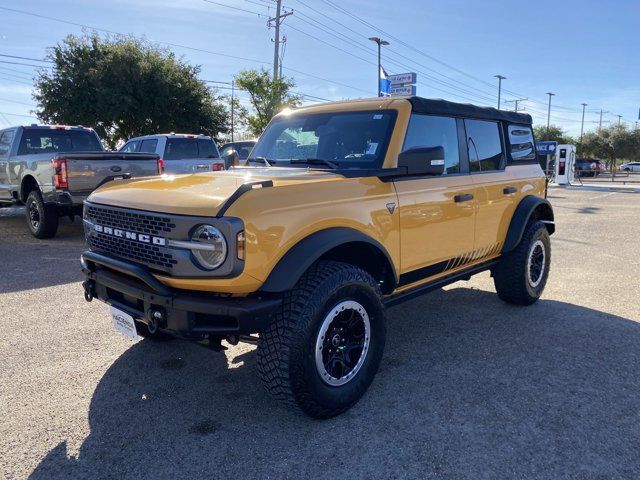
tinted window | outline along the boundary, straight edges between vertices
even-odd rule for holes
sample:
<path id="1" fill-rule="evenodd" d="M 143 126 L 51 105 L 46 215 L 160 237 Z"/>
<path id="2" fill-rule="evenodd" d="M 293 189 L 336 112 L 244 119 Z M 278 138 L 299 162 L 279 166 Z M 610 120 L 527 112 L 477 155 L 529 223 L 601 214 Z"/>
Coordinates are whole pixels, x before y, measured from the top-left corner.
<path id="1" fill-rule="evenodd" d="M 530 127 L 514 125 L 509 125 L 508 129 L 509 135 L 510 150 L 511 156 L 514 161 L 524 161 L 535 160 L 536 156 L 533 139 L 533 135 Z"/>
<path id="2" fill-rule="evenodd" d="M 145 139 L 147 140 L 142 140 L 139 151 L 141 153 L 155 153 L 158 141 L 157 139 Z"/>
<path id="3" fill-rule="evenodd" d="M 403 151 L 413 147 L 432 147 L 443 146 L 445 154 L 445 173 L 456 173 L 460 172 L 460 161 L 456 121 L 455 118 L 413 114 L 411 117 L 404 144 Z"/>
<path id="4" fill-rule="evenodd" d="M 165 151 L 164 159 L 169 160 L 173 160 L 193 158 L 198 158 L 198 145 L 195 139 L 179 138 L 173 138 L 167 140 Z"/>
<path id="5" fill-rule="evenodd" d="M 126 143 L 120 150 L 120 152 L 125 153 L 134 153 L 138 151 L 138 148 L 140 144 L 140 141 L 136 140 Z"/>
<path id="6" fill-rule="evenodd" d="M 4 157 L 8 156 L 14 136 L 14 130 L 9 130 L 11 131 L 6 131 L 0 134 L 0 157 Z"/>
<path id="7" fill-rule="evenodd" d="M 254 144 L 250 143 L 243 143 L 237 145 L 236 150 L 240 159 L 244 159 L 248 158 L 253 148 Z"/>
<path id="8" fill-rule="evenodd" d="M 252 156 L 264 157 L 279 164 L 294 160 L 320 159 L 332 161 L 342 167 L 372 168 L 381 167 L 395 119 L 395 111 L 384 111 L 366 112 L 308 114 L 300 114 L 276 118 L 269 125 L 252 151 Z M 307 164 L 295 164 L 305 169 Z"/>
<path id="9" fill-rule="evenodd" d="M 503 155 L 498 123 L 489 121 L 471 120 L 465 120 L 465 124 L 469 154 L 470 166 L 470 171 L 473 172 L 499 170 L 502 166 Z"/>
<path id="10" fill-rule="evenodd" d="M 215 145 L 213 141 L 209 139 L 198 139 L 197 142 L 198 146 L 199 154 L 198 153 L 199 158 L 218 158 L 218 153 L 216 149 Z"/>
<path id="11" fill-rule="evenodd" d="M 19 148 L 18 155 L 23 155 L 43 153 L 70 152 L 97 151 L 103 151 L 101 144 L 93 132 L 77 130 L 39 129 L 35 130 L 25 130 L 22 137 Z"/>

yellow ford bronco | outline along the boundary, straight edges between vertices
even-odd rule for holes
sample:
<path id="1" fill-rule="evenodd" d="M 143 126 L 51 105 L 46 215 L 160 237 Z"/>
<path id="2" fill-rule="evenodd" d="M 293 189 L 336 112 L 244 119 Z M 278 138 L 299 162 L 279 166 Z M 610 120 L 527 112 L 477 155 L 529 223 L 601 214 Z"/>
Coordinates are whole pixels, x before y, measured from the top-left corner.
<path id="1" fill-rule="evenodd" d="M 549 275 L 550 237 L 555 228 L 552 209 L 546 198 L 546 179 L 537 160 L 530 115 L 422 98 L 410 97 L 337 102 L 284 111 L 274 117 L 253 150 L 247 166 L 226 171 L 111 182 L 90 195 L 84 206 L 84 223 L 88 250 L 82 254 L 85 299 L 97 298 L 109 304 L 115 327 L 128 335 L 154 338 L 179 337 L 194 340 L 220 350 L 222 339 L 231 344 L 244 341 L 257 343 L 257 371 L 269 392 L 315 418 L 328 418 L 344 412 L 358 401 L 370 385 L 381 362 L 386 337 L 385 307 L 490 269 L 499 298 L 512 304 L 528 305 L 539 299 Z"/>

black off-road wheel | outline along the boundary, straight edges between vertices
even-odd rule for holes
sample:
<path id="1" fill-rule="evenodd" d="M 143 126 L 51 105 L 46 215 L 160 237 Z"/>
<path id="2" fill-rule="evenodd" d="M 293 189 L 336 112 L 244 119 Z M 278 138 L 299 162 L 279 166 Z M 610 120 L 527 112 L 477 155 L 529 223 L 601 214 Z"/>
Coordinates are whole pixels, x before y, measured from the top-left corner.
<path id="1" fill-rule="evenodd" d="M 309 269 L 290 292 L 286 293 L 279 313 L 267 330 L 260 335 L 257 354 L 259 375 L 267 389 L 274 397 L 300 409 L 310 417 L 323 419 L 332 417 L 347 411 L 363 396 L 377 372 L 383 353 L 386 336 L 386 318 L 380 290 L 372 276 L 360 268 L 345 263 L 330 261 L 320 261 Z"/>
<path id="2" fill-rule="evenodd" d="M 545 287 L 549 273 L 551 255 L 549 234 L 544 224 L 539 221 L 532 221 L 527 226 L 520 244 L 511 252 L 505 255 L 500 262 L 493 270 L 494 284 L 499 297 L 505 302 L 520 305 L 531 305 L 540 297 Z"/>
<path id="3" fill-rule="evenodd" d="M 40 239 L 45 239 L 54 237 L 57 231 L 59 222 L 59 213 L 57 207 L 53 205 L 49 205 L 44 203 L 41 193 L 37 190 L 32 190 L 29 194 L 26 201 L 26 218 L 29 229 L 33 236 Z"/>

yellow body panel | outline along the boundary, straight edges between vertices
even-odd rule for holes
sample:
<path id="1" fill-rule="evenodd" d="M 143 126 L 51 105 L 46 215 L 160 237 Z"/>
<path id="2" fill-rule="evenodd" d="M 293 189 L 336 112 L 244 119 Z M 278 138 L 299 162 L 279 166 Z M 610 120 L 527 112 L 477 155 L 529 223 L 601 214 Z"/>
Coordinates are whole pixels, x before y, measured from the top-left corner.
<path id="1" fill-rule="evenodd" d="M 245 224 L 246 256 L 243 273 L 233 278 L 177 278 L 156 274 L 159 280 L 174 288 L 244 295 L 258 290 L 281 258 L 297 243 L 311 234 L 331 227 L 346 227 L 358 230 L 383 245 L 391 258 L 397 276 L 446 261 L 446 272 L 403 284 L 397 292 L 498 256 L 517 203 L 526 195 L 545 196 L 546 182 L 539 165 L 507 166 L 504 171 L 476 174 L 466 174 L 383 181 L 376 177 L 347 178 L 330 172 L 299 168 L 250 168 L 219 172 L 115 182 L 96 191 L 90 197 L 91 202 L 122 207 L 173 214 L 212 217 L 242 183 L 273 180 L 273 187 L 250 190 L 232 203 L 224 216 L 241 218 Z M 397 111 L 397 118 L 383 164 L 384 169 L 396 167 L 411 114 L 411 104 L 403 97 L 331 103 L 282 112 L 279 116 L 312 113 L 393 109 Z M 466 193 L 473 193 L 474 199 L 467 202 L 454 202 L 454 196 Z M 504 192 L 505 187 L 516 187 L 516 192 L 507 196 Z"/>

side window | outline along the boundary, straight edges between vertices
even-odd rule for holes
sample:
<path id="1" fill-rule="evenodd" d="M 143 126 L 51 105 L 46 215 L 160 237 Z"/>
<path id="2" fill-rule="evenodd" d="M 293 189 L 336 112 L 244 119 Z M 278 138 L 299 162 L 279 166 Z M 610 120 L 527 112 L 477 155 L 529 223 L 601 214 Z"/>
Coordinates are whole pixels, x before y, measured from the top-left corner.
<path id="1" fill-rule="evenodd" d="M 135 140 L 127 143 L 122 147 L 120 151 L 123 153 L 134 153 L 138 151 L 138 149 L 140 142 L 141 141 Z"/>
<path id="2" fill-rule="evenodd" d="M 513 161 L 530 161 L 536 159 L 536 155 L 531 128 L 529 126 L 509 125 L 508 130 L 511 157 Z"/>
<path id="3" fill-rule="evenodd" d="M 470 169 L 471 172 L 480 172 L 496 170 L 503 168 L 504 158 L 498 123 L 489 121 L 473 120 L 465 120 L 465 126 L 467 138 L 467 145 L 469 153 Z"/>
<path id="4" fill-rule="evenodd" d="M 456 120 L 454 118 L 428 115 L 412 114 L 405 138 L 403 151 L 413 147 L 432 147 L 443 146 L 445 154 L 445 173 L 450 174 L 460 172 L 460 164 L 459 149 Z"/>
<path id="5" fill-rule="evenodd" d="M 9 130 L 4 132 L 0 134 L 0 157 L 8 157 L 9 153 L 15 132 L 13 130 Z"/>
<path id="6" fill-rule="evenodd" d="M 208 139 L 198 139 L 197 141 L 199 153 L 199 158 L 218 158 L 217 150 L 213 141 Z"/>
<path id="7" fill-rule="evenodd" d="M 145 139 L 147 140 L 142 140 L 141 145 L 139 151 L 141 153 L 155 153 L 158 141 L 157 139 Z"/>

